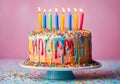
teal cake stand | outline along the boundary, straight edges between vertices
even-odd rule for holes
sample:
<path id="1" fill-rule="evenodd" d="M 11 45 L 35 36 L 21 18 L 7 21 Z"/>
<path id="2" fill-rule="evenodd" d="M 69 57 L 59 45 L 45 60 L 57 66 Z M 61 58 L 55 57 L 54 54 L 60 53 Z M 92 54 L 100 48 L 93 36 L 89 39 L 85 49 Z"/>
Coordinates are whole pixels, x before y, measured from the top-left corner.
<path id="1" fill-rule="evenodd" d="M 75 77 L 72 71 L 47 71 L 47 72 L 44 78 L 49 79 L 74 79 Z"/>
<path id="2" fill-rule="evenodd" d="M 98 68 L 102 66 L 102 64 L 98 62 L 94 61 L 94 64 L 96 62 L 96 65 L 89 66 L 87 65 L 88 66 L 76 67 L 68 67 L 70 68 L 64 67 L 59 67 L 61 68 L 57 67 L 40 67 L 30 66 L 24 65 L 24 62 L 26 61 L 24 61 L 20 63 L 20 66 L 23 68 L 31 69 L 42 70 L 47 71 L 47 72 L 44 78 L 48 79 L 59 80 L 63 79 L 66 80 L 74 79 L 75 77 L 72 71 L 81 70 L 93 69 Z"/>

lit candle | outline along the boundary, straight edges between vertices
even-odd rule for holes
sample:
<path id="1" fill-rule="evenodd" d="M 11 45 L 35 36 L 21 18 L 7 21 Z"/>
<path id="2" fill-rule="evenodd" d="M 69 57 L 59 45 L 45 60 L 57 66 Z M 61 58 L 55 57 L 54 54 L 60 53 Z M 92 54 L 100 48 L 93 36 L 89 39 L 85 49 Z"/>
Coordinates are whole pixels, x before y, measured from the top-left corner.
<path id="1" fill-rule="evenodd" d="M 52 28 L 52 18 L 51 9 L 49 9 L 48 20 L 48 29 L 51 30 Z"/>
<path id="2" fill-rule="evenodd" d="M 71 30 L 72 28 L 72 15 L 69 8 L 68 9 L 68 13 L 69 11 L 68 18 L 68 30 Z"/>
<path id="3" fill-rule="evenodd" d="M 38 27 L 41 31 L 42 29 L 42 16 L 40 7 L 38 7 L 38 13 L 39 11 L 38 16 Z"/>
<path id="4" fill-rule="evenodd" d="M 43 28 L 46 29 L 46 9 L 44 9 L 43 20 Z"/>
<path id="5" fill-rule="evenodd" d="M 63 8 L 62 7 L 63 13 L 61 15 L 61 31 L 65 31 L 64 30 L 65 18 L 64 11 L 65 13 L 65 9 Z"/>
<path id="6" fill-rule="evenodd" d="M 59 17 L 57 12 L 57 8 L 55 8 L 55 13 L 56 11 L 55 18 L 55 27 L 57 31 L 59 28 Z"/>
<path id="7" fill-rule="evenodd" d="M 79 9 L 81 13 L 80 16 L 80 25 L 79 29 L 82 30 L 83 25 L 84 15 L 83 9 Z"/>
<path id="8" fill-rule="evenodd" d="M 78 30 L 78 15 L 77 10 L 78 9 L 74 8 L 75 14 L 75 20 L 74 25 L 75 23 L 75 30 Z"/>

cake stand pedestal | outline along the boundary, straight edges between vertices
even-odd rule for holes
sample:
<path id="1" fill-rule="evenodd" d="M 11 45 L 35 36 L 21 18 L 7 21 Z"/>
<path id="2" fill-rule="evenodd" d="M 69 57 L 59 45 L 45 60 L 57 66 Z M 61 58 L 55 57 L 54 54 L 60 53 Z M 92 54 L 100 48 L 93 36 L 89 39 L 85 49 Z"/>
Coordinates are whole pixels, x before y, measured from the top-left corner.
<path id="1" fill-rule="evenodd" d="M 72 71 L 47 71 L 47 72 L 44 78 L 49 79 L 74 79 L 75 77 Z"/>
<path id="2" fill-rule="evenodd" d="M 70 68 L 64 67 L 38 67 L 25 65 L 25 61 L 27 60 L 24 60 L 24 61 L 20 63 L 20 66 L 24 68 L 33 69 L 40 70 L 44 70 L 45 71 L 46 69 L 47 72 L 44 78 L 49 79 L 55 79 L 53 80 L 60 79 L 74 79 L 75 77 L 72 71 L 78 70 L 82 70 L 93 69 L 101 67 L 103 65 L 101 63 L 94 61 L 94 64 L 86 65 L 88 66 L 84 66 L 80 67 L 82 66 L 78 67 L 68 67 Z"/>

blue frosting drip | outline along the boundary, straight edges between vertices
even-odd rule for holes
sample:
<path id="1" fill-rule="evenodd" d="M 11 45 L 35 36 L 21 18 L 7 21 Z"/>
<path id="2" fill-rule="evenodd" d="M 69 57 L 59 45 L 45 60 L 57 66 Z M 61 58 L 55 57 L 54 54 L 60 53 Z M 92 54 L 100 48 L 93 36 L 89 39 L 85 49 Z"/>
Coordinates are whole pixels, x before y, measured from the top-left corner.
<path id="1" fill-rule="evenodd" d="M 84 56 L 84 47 L 81 47 L 81 50 L 80 55 L 83 56 Z M 80 44 L 83 44 L 83 39 L 84 38 L 80 37 Z"/>
<path id="2" fill-rule="evenodd" d="M 63 37 L 59 38 L 55 38 L 53 39 L 53 43 L 55 51 L 56 51 L 56 45 L 58 41 L 61 42 L 62 46 L 64 46 L 64 42 L 65 38 Z"/>
<path id="3" fill-rule="evenodd" d="M 65 38 L 63 37 L 62 36 L 59 40 L 61 43 L 63 48 L 64 45 L 64 42 Z"/>
<path id="4" fill-rule="evenodd" d="M 47 39 L 45 39 L 44 42 L 45 42 L 44 47 L 44 48 L 46 52 L 46 47 Z"/>
<path id="5" fill-rule="evenodd" d="M 75 47 L 74 49 L 75 61 L 77 60 L 77 49 Z"/>
<path id="6" fill-rule="evenodd" d="M 53 43 L 55 51 L 56 51 L 56 45 L 58 41 L 58 38 L 54 38 L 53 41 Z"/>
<path id="7" fill-rule="evenodd" d="M 84 43 L 83 42 L 83 38 L 81 36 L 80 38 L 80 44 Z"/>
<path id="8" fill-rule="evenodd" d="M 84 48 L 81 48 L 81 53 L 80 51 L 82 57 L 83 55 L 84 57 Z"/>

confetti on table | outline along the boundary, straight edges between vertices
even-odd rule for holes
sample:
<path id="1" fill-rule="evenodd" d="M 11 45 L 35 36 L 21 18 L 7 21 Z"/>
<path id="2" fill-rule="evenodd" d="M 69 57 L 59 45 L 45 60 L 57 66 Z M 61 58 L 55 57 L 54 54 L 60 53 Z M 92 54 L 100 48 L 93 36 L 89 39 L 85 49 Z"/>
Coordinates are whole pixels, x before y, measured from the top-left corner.
<path id="1" fill-rule="evenodd" d="M 24 84 L 22 83 L 27 84 L 35 84 L 33 83 L 40 84 L 120 84 L 120 69 L 117 68 L 116 70 L 110 69 L 99 69 L 91 70 L 74 71 L 74 75 L 77 77 L 73 80 L 52 80 L 44 79 L 44 75 L 46 74 L 46 71 L 41 71 L 28 69 L 24 69 L 20 67 L 20 66 L 16 64 L 16 65 L 13 63 L 17 63 L 15 62 L 11 62 L 11 61 L 9 62 L 8 60 L 9 63 L 4 64 L 4 66 L 1 64 L 0 65 L 0 84 Z M 20 61 L 17 62 L 19 64 Z M 0 62 L 1 63 L 1 61 Z"/>

